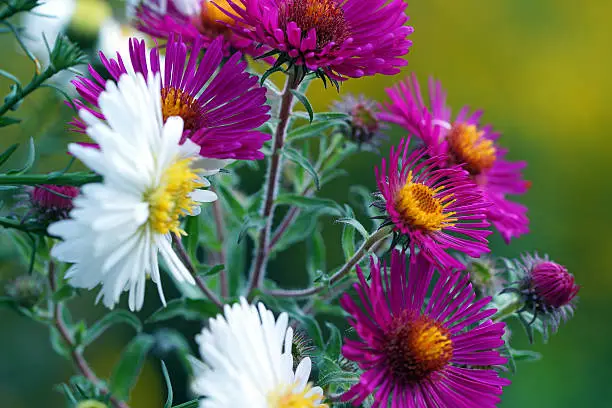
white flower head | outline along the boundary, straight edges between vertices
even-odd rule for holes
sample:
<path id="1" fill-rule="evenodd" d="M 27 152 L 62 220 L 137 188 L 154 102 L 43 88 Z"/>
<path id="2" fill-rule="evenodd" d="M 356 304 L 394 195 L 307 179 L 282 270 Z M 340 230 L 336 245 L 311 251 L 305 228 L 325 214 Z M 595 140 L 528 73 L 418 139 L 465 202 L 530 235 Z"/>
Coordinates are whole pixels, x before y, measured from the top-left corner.
<path id="1" fill-rule="evenodd" d="M 192 358 L 195 375 L 195 379 L 192 386 L 194 392 L 205 397 L 200 403 L 200 408 L 235 408 L 239 407 L 260 408 L 328 408 L 323 402 L 323 392 L 320 387 L 312 387 L 308 381 L 311 370 L 311 360 L 307 357 L 301 360 L 294 372 L 292 350 L 293 330 L 288 325 L 288 315 L 282 312 L 277 319 L 262 303 L 251 305 L 242 297 L 239 303 L 224 306 L 224 314 L 210 320 L 209 327 L 204 329 L 196 338 L 204 362 Z"/>
<path id="2" fill-rule="evenodd" d="M 100 149 L 76 144 L 69 145 L 69 151 L 91 169 L 103 177 L 103 182 L 84 185 L 80 196 L 74 199 L 70 219 L 57 222 L 49 226 L 49 233 L 64 240 L 52 249 L 52 255 L 59 260 L 73 264 L 65 274 L 72 286 L 91 289 L 101 284 L 99 296 L 107 307 L 112 308 L 118 301 L 123 291 L 129 291 L 129 308 L 137 311 L 143 306 L 145 283 L 148 276 L 156 284 L 161 300 L 165 304 L 158 263 L 158 253 L 162 257 L 168 269 L 176 280 L 194 283 L 193 277 L 171 248 L 171 234 L 184 234 L 180 227 L 180 217 L 199 213 L 199 203 L 214 201 L 217 197 L 213 192 L 200 189 L 209 185 L 195 165 L 199 157 L 199 147 L 188 140 L 179 145 L 184 124 L 180 117 L 171 117 L 163 124 L 160 102 L 160 79 L 158 74 L 146 81 L 141 74 L 123 74 L 116 85 L 110 80 L 98 100 L 105 122 L 86 110 L 80 110 L 81 119 L 87 124 L 87 133 Z"/>

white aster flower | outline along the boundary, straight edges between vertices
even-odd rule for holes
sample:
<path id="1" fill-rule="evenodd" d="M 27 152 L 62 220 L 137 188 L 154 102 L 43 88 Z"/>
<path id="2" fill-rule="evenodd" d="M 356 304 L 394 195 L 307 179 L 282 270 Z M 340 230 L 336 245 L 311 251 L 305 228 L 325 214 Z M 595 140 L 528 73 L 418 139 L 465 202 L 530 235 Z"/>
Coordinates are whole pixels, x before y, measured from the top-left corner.
<path id="1" fill-rule="evenodd" d="M 288 325 L 288 315 L 282 312 L 276 321 L 273 314 L 263 304 L 251 305 L 242 297 L 239 303 L 224 306 L 224 314 L 209 320 L 209 327 L 204 329 L 196 338 L 204 363 L 192 357 L 195 376 L 192 388 L 195 393 L 205 397 L 200 403 L 200 408 L 327 408 L 328 404 L 323 404 L 323 390 L 319 387 L 313 387 L 308 381 L 311 370 L 311 360 L 307 357 L 301 360 L 294 373 L 292 350 L 293 330 Z"/>
<path id="2" fill-rule="evenodd" d="M 103 178 L 103 182 L 85 185 L 80 196 L 74 199 L 70 219 L 57 222 L 49 226 L 49 233 L 63 239 L 50 253 L 59 260 L 73 264 L 65 274 L 71 285 L 77 287 L 91 289 L 101 284 L 99 296 L 107 307 L 112 308 L 118 301 L 123 291 L 129 291 L 129 306 L 131 310 L 140 309 L 143 303 L 146 278 L 150 277 L 157 286 L 161 300 L 165 305 L 158 263 L 158 253 L 162 257 L 169 271 L 177 281 L 195 283 L 193 278 L 171 247 L 171 235 L 184 233 L 180 228 L 180 216 L 199 214 L 199 203 L 213 201 L 217 198 L 214 192 L 198 189 L 210 185 L 202 176 L 203 171 L 195 167 L 199 158 L 199 147 L 188 140 L 179 146 L 183 128 L 183 120 L 179 117 L 170 117 L 164 125 L 162 118 L 159 74 L 146 81 L 141 74 L 122 75 L 117 84 L 109 81 L 99 99 L 100 109 L 107 121 L 101 120 L 86 110 L 80 110 L 81 119 L 87 124 L 87 133 L 100 149 L 76 144 L 69 145 L 70 152 Z"/>

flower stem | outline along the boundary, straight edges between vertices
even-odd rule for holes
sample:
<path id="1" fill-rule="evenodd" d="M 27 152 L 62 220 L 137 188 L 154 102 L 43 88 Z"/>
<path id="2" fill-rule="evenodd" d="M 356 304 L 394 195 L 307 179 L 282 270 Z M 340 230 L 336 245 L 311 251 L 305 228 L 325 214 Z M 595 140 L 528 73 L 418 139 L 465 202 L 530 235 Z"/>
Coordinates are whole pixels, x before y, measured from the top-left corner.
<path id="1" fill-rule="evenodd" d="M 49 184 L 60 185 L 79 186 L 90 183 L 99 182 L 103 179 L 101 176 L 94 173 L 82 172 L 74 172 L 76 173 L 53 174 L 38 174 L 16 175 L 8 175 L 4 174 L 0 175 L 0 185 L 32 185 Z"/>
<path id="2" fill-rule="evenodd" d="M 522 307 L 522 302 L 519 296 L 513 295 L 512 294 L 512 298 L 508 300 L 501 305 L 493 317 L 493 321 L 499 322 L 504 320 L 512 315 Z"/>
<path id="3" fill-rule="evenodd" d="M 224 235 L 225 228 L 223 218 L 221 203 L 218 199 L 212 203 L 213 215 L 214 217 L 217 235 L 217 239 L 222 243 L 221 248 L 218 254 L 219 258 L 219 263 L 224 265 L 224 269 L 219 274 L 221 290 L 221 297 L 229 297 L 229 286 L 227 270 L 225 247 L 224 248 L 225 234 Z"/>
<path id="4" fill-rule="evenodd" d="M 271 230 L 273 220 L 274 204 L 278 194 L 279 183 L 282 167 L 281 151 L 284 144 L 290 116 L 292 108 L 294 96 L 292 92 L 298 86 L 293 75 L 288 75 L 282 96 L 282 100 L 279 115 L 279 122 L 274 137 L 273 146 L 273 150 L 268 169 L 264 202 L 261 211 L 261 216 L 264 221 L 264 225 L 260 229 L 255 251 L 255 258 L 250 274 L 247 292 L 250 294 L 254 289 L 260 287 L 263 281 L 268 260 Z"/>
<path id="5" fill-rule="evenodd" d="M 182 242 L 181 238 L 173 234 L 172 237 L 173 242 L 177 250 L 177 254 L 183 263 L 193 276 L 196 284 L 203 294 L 207 297 L 216 305 L 220 308 L 223 308 L 223 303 L 213 291 L 209 288 L 201 277 L 197 275 L 197 270 L 188 255 L 186 251 Z"/>
<path id="6" fill-rule="evenodd" d="M 108 389 L 101 382 L 89 365 L 75 343 L 71 335 L 62 318 L 62 310 L 63 306 L 61 302 L 53 303 L 52 310 L 53 322 L 59 333 L 62 339 L 71 351 L 70 355 L 74 364 L 82 375 L 86 378 L 104 395 L 109 396 L 109 400 L 113 407 L 118 408 L 129 408 L 129 405 L 112 395 Z M 49 261 L 48 272 L 49 285 L 52 293 L 56 292 L 57 286 L 55 276 L 55 265 L 53 261 Z"/>
<path id="7" fill-rule="evenodd" d="M 290 290 L 285 290 L 281 289 L 277 290 L 263 290 L 266 294 L 279 297 L 307 297 L 318 293 L 330 288 L 334 284 L 338 282 L 348 274 L 352 269 L 356 265 L 367 255 L 374 246 L 391 233 L 393 227 L 388 226 L 378 230 L 365 240 L 358 250 L 355 253 L 340 269 L 329 278 L 329 285 L 314 286 L 306 289 Z"/>
<path id="8" fill-rule="evenodd" d="M 50 236 L 47 232 L 45 228 L 38 224 L 24 223 L 4 217 L 0 217 L 0 227 L 9 228 L 19 230 L 24 232 L 33 233 L 41 235 Z"/>

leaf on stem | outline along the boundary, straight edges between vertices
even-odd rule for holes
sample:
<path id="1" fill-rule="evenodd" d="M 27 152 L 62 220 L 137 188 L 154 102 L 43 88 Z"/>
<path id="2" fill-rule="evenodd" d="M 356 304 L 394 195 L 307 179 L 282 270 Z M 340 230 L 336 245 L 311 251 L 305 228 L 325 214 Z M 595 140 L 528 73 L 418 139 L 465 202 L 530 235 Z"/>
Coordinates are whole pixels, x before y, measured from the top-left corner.
<path id="1" fill-rule="evenodd" d="M 121 400 L 125 400 L 129 399 L 130 392 L 135 385 L 148 351 L 152 348 L 155 343 L 153 336 L 146 334 L 140 334 L 131 341 L 122 353 L 121 359 L 111 375 L 109 388 L 114 395 Z"/>
<path id="2" fill-rule="evenodd" d="M 152 314 L 144 323 L 153 323 L 168 320 L 177 317 L 181 317 L 186 320 L 204 320 L 217 314 L 219 310 L 215 304 L 209 300 L 203 299 L 182 298 L 180 299 L 174 299 L 168 302 L 166 306 L 159 309 Z"/>
<path id="3" fill-rule="evenodd" d="M 314 182 L 318 191 L 320 188 L 320 183 L 318 174 L 314 167 L 307 158 L 298 151 L 297 150 L 287 146 L 283 147 L 283 154 L 290 160 L 301 166 L 305 170 L 310 174 Z"/>
<path id="4" fill-rule="evenodd" d="M 307 97 L 301 92 L 297 90 L 294 89 L 290 89 L 291 93 L 299 100 L 306 109 L 308 113 L 311 124 L 314 118 L 314 112 L 312 107 Z"/>
<path id="5" fill-rule="evenodd" d="M 104 316 L 90 327 L 86 332 L 82 341 L 82 345 L 86 346 L 92 343 L 107 330 L 114 325 L 119 324 L 126 324 L 134 328 L 139 333 L 142 329 L 142 324 L 136 315 L 125 310 L 114 310 Z"/>

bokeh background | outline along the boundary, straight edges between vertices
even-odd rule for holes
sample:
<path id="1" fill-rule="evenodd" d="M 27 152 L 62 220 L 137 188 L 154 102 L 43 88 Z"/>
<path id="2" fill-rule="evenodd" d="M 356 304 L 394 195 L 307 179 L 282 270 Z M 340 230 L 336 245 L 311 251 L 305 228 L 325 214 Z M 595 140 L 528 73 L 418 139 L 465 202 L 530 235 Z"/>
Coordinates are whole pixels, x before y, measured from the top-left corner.
<path id="1" fill-rule="evenodd" d="M 412 0 L 408 9 L 415 32 L 412 37 L 414 44 L 405 73 L 415 72 L 423 83 L 430 74 L 441 80 L 456 111 L 463 104 L 485 109 L 484 119 L 504 134 L 500 141 L 510 149 L 510 159 L 529 161 L 526 174 L 533 187 L 520 201 L 528 205 L 532 232 L 506 246 L 497 236 L 492 240 L 495 254 L 512 257 L 526 251 L 546 252 L 573 272 L 582 287 L 577 315 L 546 346 L 539 341 L 533 348 L 545 354 L 542 362 L 520 364 L 512 385 L 504 394 L 502 407 L 604 407 L 612 405 L 609 368 L 612 363 L 611 335 L 612 277 L 612 237 L 607 230 L 612 224 L 610 170 L 610 108 L 612 104 L 612 27 L 609 23 L 612 2 L 604 0 L 581 2 L 566 0 L 461 0 Z M 72 373 L 70 364 L 52 352 L 47 329 L 0 308 L 0 406 L 10 408 L 63 407 L 62 397 L 52 386 L 67 381 Z M 64 118 L 71 113 L 47 90 L 42 90 L 27 100 L 15 115 L 24 119 L 24 126 L 0 129 L 0 152 L 13 143 L 34 136 L 39 146 L 37 171 L 56 169 L 67 161 L 60 149 L 75 136 L 66 131 Z M 350 185 L 362 184 L 374 189 L 373 167 L 381 159 L 373 153 L 363 153 L 349 160 L 345 167 L 352 176 L 334 181 L 320 193 L 346 203 Z M 131 332 L 117 327 L 104 335 L 86 354 L 101 377 L 109 374 Z M 134 408 L 162 407 L 165 391 L 157 364 L 152 358 L 147 364 L 131 400 Z M 111 14 L 111 8 L 89 0 L 79 0 L 79 18 L 70 27 L 86 43 L 94 35 L 104 13 Z M 0 34 L 0 66 L 27 81 L 32 71 L 31 62 L 17 52 L 11 35 Z M 361 93 L 378 100 L 386 100 L 384 90 L 400 78 L 380 76 L 350 81 L 342 86 L 341 93 Z M 0 280 L 6 281 L 25 270 L 0 230 Z M 335 90 L 313 84 L 309 95 L 317 111 L 326 109 L 331 101 L 339 97 Z M 76 316 L 91 322 L 104 311 L 93 306 L 90 295 L 71 301 Z M 329 228 L 328 262 L 333 265 L 342 261 L 342 251 L 336 241 L 337 231 Z M 282 274 L 286 262 L 299 260 L 303 253 L 298 246 L 271 264 L 277 276 Z M 179 398 L 186 398 L 186 379 L 175 363 L 174 387 Z M 175 326 L 191 337 L 200 327 L 179 323 Z M 400 129 L 392 128 L 390 142 L 381 147 L 382 153 L 402 135 Z M 528 345 L 519 327 L 515 328 L 516 347 Z M 146 316 L 159 305 L 150 299 L 142 315 Z M 1 93 L 8 92 L 8 82 L 0 80 Z"/>

